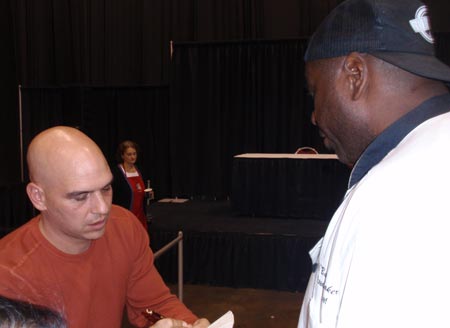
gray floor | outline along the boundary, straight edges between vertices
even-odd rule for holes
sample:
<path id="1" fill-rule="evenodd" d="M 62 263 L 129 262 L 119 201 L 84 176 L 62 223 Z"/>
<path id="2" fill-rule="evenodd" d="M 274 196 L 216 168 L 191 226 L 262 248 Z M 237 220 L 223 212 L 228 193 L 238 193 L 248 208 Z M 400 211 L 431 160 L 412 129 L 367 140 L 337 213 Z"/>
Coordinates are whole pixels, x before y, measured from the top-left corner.
<path id="1" fill-rule="evenodd" d="M 202 317 L 206 317 L 212 322 L 229 310 L 233 311 L 235 318 L 235 323 L 234 328 L 254 328 L 258 327 L 271 328 L 279 327 L 288 328 L 297 326 L 299 311 L 304 293 L 283 292 L 279 291 L 242 288 L 243 289 L 197 285 L 184 285 L 184 302 L 193 312 Z M 177 286 L 170 286 L 175 294 L 177 291 Z M 126 323 L 124 323 L 123 328 L 131 326 Z"/>

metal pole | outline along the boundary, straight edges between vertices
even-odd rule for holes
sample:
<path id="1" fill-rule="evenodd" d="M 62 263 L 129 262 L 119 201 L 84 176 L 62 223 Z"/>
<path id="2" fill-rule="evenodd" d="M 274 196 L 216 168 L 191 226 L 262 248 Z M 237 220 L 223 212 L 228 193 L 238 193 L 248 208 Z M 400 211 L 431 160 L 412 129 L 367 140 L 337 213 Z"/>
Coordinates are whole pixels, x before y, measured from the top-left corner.
<path id="1" fill-rule="evenodd" d="M 183 301 L 183 252 L 183 232 L 179 230 L 178 235 L 180 239 L 180 240 L 178 244 L 178 296 L 181 302 L 182 301 Z"/>
<path id="2" fill-rule="evenodd" d="M 160 257 L 160 256 L 178 243 L 178 296 L 181 301 L 183 300 L 183 245 L 183 233 L 184 232 L 180 231 L 178 233 L 178 237 L 177 237 L 173 240 L 154 253 L 154 258 L 155 260 Z"/>
<path id="3" fill-rule="evenodd" d="M 23 136 L 23 129 L 22 108 L 22 95 L 21 86 L 19 83 L 18 88 L 18 94 L 19 124 L 19 133 L 20 153 L 20 163 L 21 181 L 23 184 L 24 180 L 24 157 Z"/>
<path id="4" fill-rule="evenodd" d="M 164 246 L 156 252 L 154 254 L 154 259 L 156 259 L 177 243 L 183 238 L 182 232 L 180 231 L 179 234 L 179 236 Z M 181 232 L 181 236 L 180 237 L 180 232 Z"/>

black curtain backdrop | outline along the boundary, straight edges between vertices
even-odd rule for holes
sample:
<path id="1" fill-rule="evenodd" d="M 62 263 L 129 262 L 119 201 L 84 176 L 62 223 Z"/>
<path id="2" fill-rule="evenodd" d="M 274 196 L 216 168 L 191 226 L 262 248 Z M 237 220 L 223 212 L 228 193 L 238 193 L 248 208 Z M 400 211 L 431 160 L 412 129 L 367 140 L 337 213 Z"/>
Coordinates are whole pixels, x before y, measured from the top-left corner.
<path id="1" fill-rule="evenodd" d="M 46 128 L 57 125 L 67 125 L 79 128 L 88 135 L 100 146 L 111 165 L 115 163 L 115 154 L 118 143 L 126 139 L 135 140 L 140 146 L 142 151 L 138 165 L 142 169 L 146 179 L 150 179 L 158 196 L 162 197 L 170 194 L 170 187 L 168 161 L 168 86 L 160 86 L 156 87 L 78 87 L 46 88 L 22 88 L 23 110 L 23 128 L 24 151 L 26 152 L 28 144 L 35 135 Z"/>
<path id="2" fill-rule="evenodd" d="M 230 195 L 233 155 L 250 152 L 273 153 L 293 153 L 300 146 L 308 145 L 318 148 L 320 152 L 325 152 L 315 127 L 310 123 L 312 103 L 305 87 L 303 53 L 308 41 L 304 39 L 288 39 L 232 42 L 186 43 L 174 43 L 170 86 L 142 87 L 86 87 L 22 88 L 24 149 L 34 135 L 47 127 L 62 124 L 79 127 L 99 144 L 109 161 L 113 163 L 117 144 L 124 139 L 132 139 L 139 143 L 142 149 L 140 167 L 155 189 L 157 198 L 172 196 L 193 198 L 224 199 Z M 437 34 L 439 57 L 449 63 L 449 34 Z"/>
<path id="3" fill-rule="evenodd" d="M 19 136 L 18 94 L 18 82 L 16 78 L 16 67 L 14 42 L 15 41 L 10 8 L 8 1 L 0 1 L 0 99 L 0 130 L 1 150 L 3 154 L 7 154 L 7 160 L 4 160 L 0 166 L 0 186 L 17 183 L 20 179 Z"/>
<path id="4" fill-rule="evenodd" d="M 321 147 L 318 135 L 310 121 L 311 103 L 305 88 L 303 56 L 306 40 L 279 40 L 269 41 L 214 43 L 195 43 L 175 45 L 170 92 L 168 87 L 88 87 L 22 88 L 23 105 L 24 149 L 35 134 L 50 126 L 61 124 L 79 127 L 99 144 L 108 159 L 113 162 L 117 144 L 124 139 L 133 139 L 142 147 L 141 167 L 154 186 L 157 198 L 172 196 L 195 198 L 203 197 L 224 199 L 230 195 L 232 160 L 234 155 L 246 152 L 284 152 L 293 153 L 299 146 L 306 145 Z"/>
<path id="5" fill-rule="evenodd" d="M 445 63 L 450 66 L 450 32 L 443 32 L 441 33 L 435 33 L 436 55 L 437 57 Z"/>
<path id="6" fill-rule="evenodd" d="M 221 0 L 217 1 L 203 0 L 112 0 L 108 1 L 98 0 L 7 0 L 0 3 L 0 39 L 2 46 L 0 53 L 0 104 L 1 108 L 0 139 L 9 141 L 3 149 L 10 159 L 2 164 L 0 172 L 0 186 L 20 181 L 20 155 L 18 101 L 18 86 L 37 87 L 77 85 L 90 86 L 128 86 L 167 85 L 170 74 L 170 40 L 195 42 L 287 38 L 296 38 L 308 36 L 328 12 L 343 0 Z"/>
<path id="7" fill-rule="evenodd" d="M 247 152 L 292 153 L 300 146 L 308 145 L 320 148 L 321 144 L 315 128 L 310 122 L 311 103 L 305 87 L 303 55 L 306 45 L 306 40 L 296 40 L 232 42 L 226 43 L 175 43 L 174 48 L 170 94 L 170 138 L 172 189 L 174 194 L 180 196 L 202 196 L 222 198 L 228 196 L 230 188 L 232 160 L 234 155 Z"/>
<path id="8" fill-rule="evenodd" d="M 100 0 L 8 0 L 10 17 L 12 22 L 18 66 L 18 74 L 20 83 L 27 86 L 39 86 L 69 84 L 108 85 L 147 85 L 164 84 L 168 82 L 169 40 L 182 41 L 238 40 L 249 39 L 267 39 L 309 36 L 323 18 L 340 0 L 323 0 L 319 1 L 307 0 L 222 0 L 218 1 L 202 0 L 112 0 L 108 1 Z"/>
<path id="9" fill-rule="evenodd" d="M 136 141 L 140 146 L 141 152 L 137 163 L 141 170 L 146 180 L 151 180 L 157 198 L 167 197 L 171 195 L 170 184 L 168 149 L 169 145 L 169 118 L 169 92 L 167 86 L 153 87 L 102 88 L 91 88 L 86 91 L 84 102 L 84 121 L 81 128 L 98 143 L 105 153 L 110 163 L 115 163 L 115 155 L 118 143 L 126 139 Z"/>
<path id="10" fill-rule="evenodd" d="M 7 234 L 13 229 L 27 222 L 32 217 L 36 215 L 36 212 L 33 207 L 27 196 L 24 183 L 17 183 L 13 184 L 1 186 L 0 187 L 0 238 Z"/>
<path id="11" fill-rule="evenodd" d="M 196 284 L 207 284 L 240 288 L 256 288 L 293 291 L 304 291 L 311 271 L 310 260 L 308 252 L 318 240 L 313 237 L 298 237 L 294 235 L 282 235 L 268 234 L 264 235 L 240 233 L 220 232 L 212 232 L 206 233 L 189 231 L 184 233 L 184 241 L 183 245 L 184 261 L 191 265 L 185 265 L 183 273 L 185 283 Z M 172 248 L 154 263 L 166 282 L 177 283 L 177 248 Z M 151 247 L 158 250 L 176 237 L 176 232 L 159 231 L 150 233 Z"/>
<path id="12" fill-rule="evenodd" d="M 0 3 L 0 39 L 2 46 L 0 53 L 0 65 L 2 73 L 0 79 L 0 102 L 1 108 L 0 139 L 9 141 L 4 149 L 10 160 L 3 163 L 0 172 L 0 185 L 19 181 L 19 123 L 17 93 L 18 86 L 35 87 L 78 85 L 87 86 L 128 86 L 167 85 L 170 78 L 169 42 L 199 42 L 291 38 L 306 38 L 314 31 L 324 16 L 343 0 L 221 0 L 217 1 L 201 0 L 112 0 L 108 1 L 98 0 L 7 0 Z M 439 32 L 450 32 L 448 13 L 450 4 L 447 0 L 428 0 L 434 29 Z"/>

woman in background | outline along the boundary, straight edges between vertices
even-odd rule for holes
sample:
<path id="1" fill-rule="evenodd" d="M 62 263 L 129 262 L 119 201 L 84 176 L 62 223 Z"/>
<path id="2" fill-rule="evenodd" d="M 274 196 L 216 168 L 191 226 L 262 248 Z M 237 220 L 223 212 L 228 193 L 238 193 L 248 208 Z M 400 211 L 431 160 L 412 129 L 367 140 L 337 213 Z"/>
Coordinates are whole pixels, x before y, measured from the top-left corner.
<path id="1" fill-rule="evenodd" d="M 118 147 L 116 156 L 118 163 L 112 170 L 114 176 L 113 187 L 113 203 L 129 209 L 137 217 L 147 231 L 147 221 L 145 211 L 145 183 L 142 175 L 135 164 L 138 157 L 139 147 L 135 142 L 127 140 L 120 143 Z"/>

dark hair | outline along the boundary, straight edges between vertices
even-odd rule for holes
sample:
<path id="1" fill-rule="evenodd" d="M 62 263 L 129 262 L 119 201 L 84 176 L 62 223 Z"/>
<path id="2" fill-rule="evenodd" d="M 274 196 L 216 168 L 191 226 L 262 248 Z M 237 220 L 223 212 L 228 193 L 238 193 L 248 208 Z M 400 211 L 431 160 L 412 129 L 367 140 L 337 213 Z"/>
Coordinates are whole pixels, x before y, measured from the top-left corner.
<path id="1" fill-rule="evenodd" d="M 67 327 L 65 319 L 63 318 L 61 314 L 49 308 L 42 306 L 22 301 L 14 300 L 0 295 L 0 327 L 4 328 L 8 327 L 15 328 L 65 328 Z"/>
<path id="2" fill-rule="evenodd" d="M 118 147 L 116 153 L 116 159 L 118 163 L 122 163 L 123 161 L 122 156 L 125 152 L 127 148 L 134 148 L 139 156 L 140 150 L 139 145 L 133 141 L 128 140 L 124 140 L 126 141 L 121 142 Z"/>

